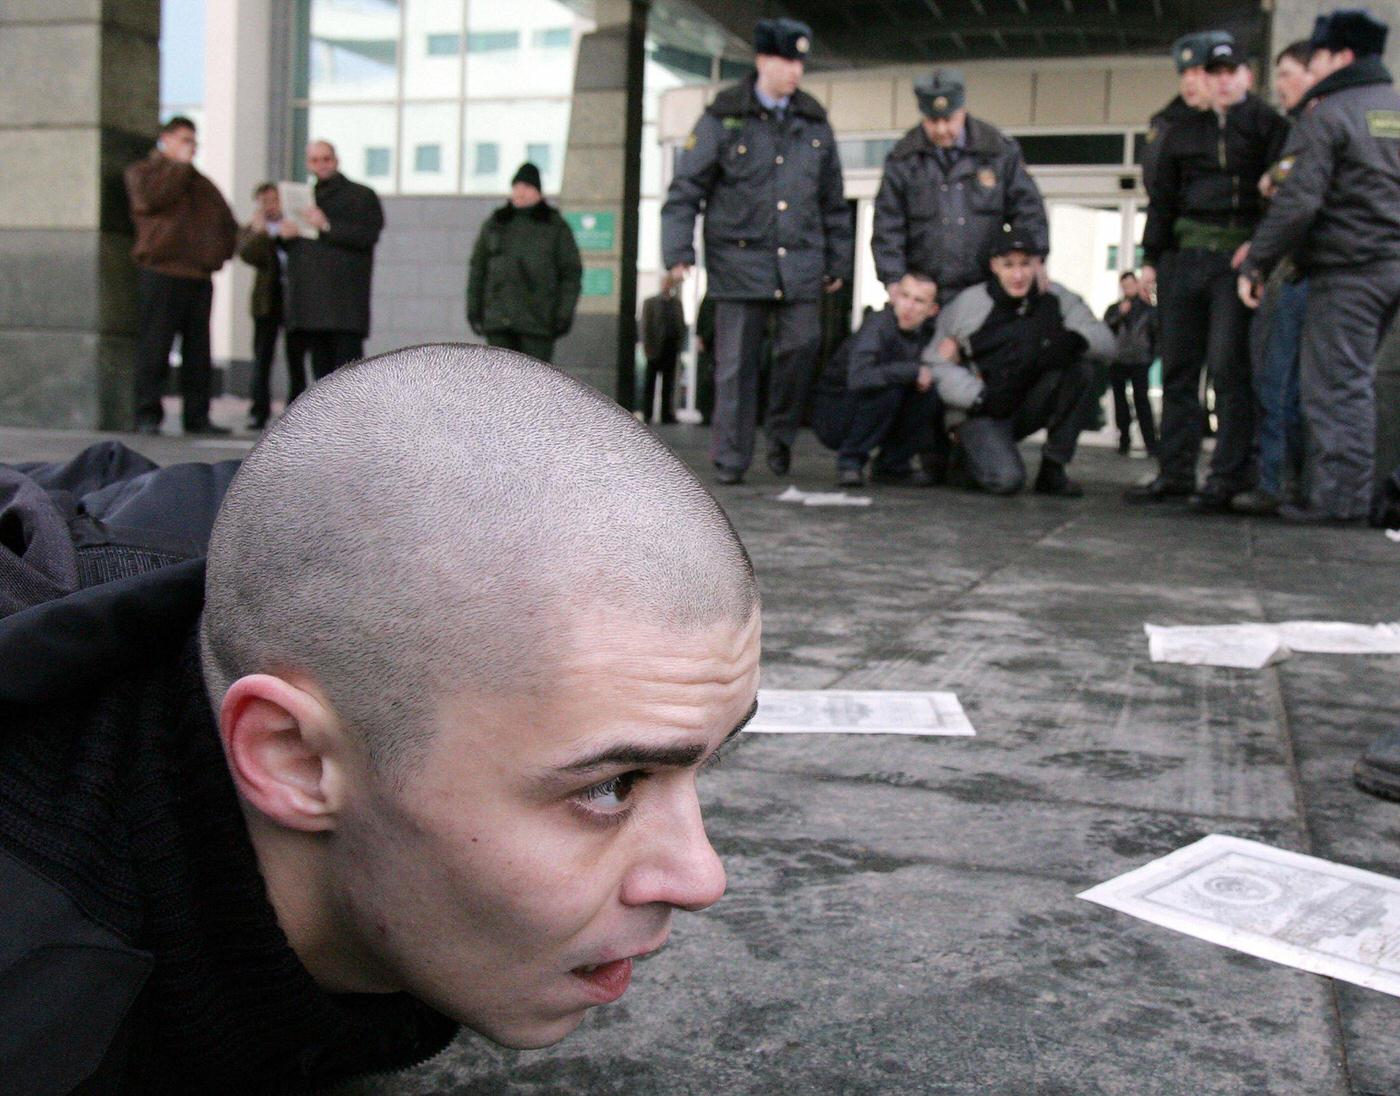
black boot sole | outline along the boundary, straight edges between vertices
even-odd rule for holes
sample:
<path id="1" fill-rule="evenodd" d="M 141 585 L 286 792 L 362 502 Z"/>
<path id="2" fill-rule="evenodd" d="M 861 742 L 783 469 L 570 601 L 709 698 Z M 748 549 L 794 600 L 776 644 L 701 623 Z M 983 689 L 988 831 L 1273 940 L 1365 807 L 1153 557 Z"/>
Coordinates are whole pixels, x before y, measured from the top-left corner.
<path id="1" fill-rule="evenodd" d="M 1363 791 L 1391 802 L 1400 802 L 1400 779 L 1389 773 L 1384 780 L 1374 775 L 1371 767 L 1363 760 L 1359 760 L 1355 765 L 1353 772 L 1354 783 Z"/>

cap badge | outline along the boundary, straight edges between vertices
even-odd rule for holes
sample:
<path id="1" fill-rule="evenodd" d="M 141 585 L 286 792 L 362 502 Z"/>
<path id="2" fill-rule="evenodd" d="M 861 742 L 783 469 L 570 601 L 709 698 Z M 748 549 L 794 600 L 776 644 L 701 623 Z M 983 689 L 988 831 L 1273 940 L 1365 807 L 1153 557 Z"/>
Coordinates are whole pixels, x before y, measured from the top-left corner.
<path id="1" fill-rule="evenodd" d="M 939 95 L 933 101 L 933 105 L 934 109 L 941 111 L 949 108 L 949 100 L 947 96 Z"/>
<path id="2" fill-rule="evenodd" d="M 799 36 L 794 43 L 794 47 L 798 53 L 808 53 L 810 46 L 809 39 L 805 36 Z"/>
<path id="3" fill-rule="evenodd" d="M 1194 56 L 1194 51 L 1189 47 L 1182 50 L 1181 57 L 1183 61 L 1192 61 Z"/>

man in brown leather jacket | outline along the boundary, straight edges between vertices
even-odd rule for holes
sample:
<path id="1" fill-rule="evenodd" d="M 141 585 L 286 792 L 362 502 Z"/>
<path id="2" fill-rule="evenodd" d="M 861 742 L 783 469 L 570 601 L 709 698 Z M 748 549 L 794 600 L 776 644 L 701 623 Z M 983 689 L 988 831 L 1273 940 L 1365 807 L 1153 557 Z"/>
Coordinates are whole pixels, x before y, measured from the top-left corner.
<path id="1" fill-rule="evenodd" d="M 129 166 L 124 176 L 137 236 L 132 255 L 138 267 L 140 333 L 134 382 L 136 427 L 139 433 L 159 434 L 163 414 L 161 400 L 175 334 L 180 334 L 182 414 L 185 433 L 203 434 L 227 433 L 209 422 L 211 277 L 234 253 L 238 227 L 231 210 L 216 186 L 191 164 L 197 147 L 194 123 L 178 115 L 163 125 L 155 148 L 147 158 Z"/>

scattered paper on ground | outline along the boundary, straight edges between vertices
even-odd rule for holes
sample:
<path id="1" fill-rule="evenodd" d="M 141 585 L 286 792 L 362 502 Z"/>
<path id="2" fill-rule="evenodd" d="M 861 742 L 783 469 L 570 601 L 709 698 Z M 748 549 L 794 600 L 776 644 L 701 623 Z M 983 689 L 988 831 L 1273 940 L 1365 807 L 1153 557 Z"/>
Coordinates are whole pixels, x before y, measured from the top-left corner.
<path id="1" fill-rule="evenodd" d="M 1394 624 L 1379 623 L 1374 626 L 1335 622 L 1288 621 L 1276 625 L 1280 639 L 1289 650 L 1300 653 L 1373 654 L 1400 654 L 1400 627 Z"/>
<path id="2" fill-rule="evenodd" d="M 869 506 L 872 500 L 870 496 L 852 496 L 842 492 L 806 492 L 790 485 L 783 493 L 776 497 L 776 501 L 797 503 L 807 506 L 854 506 L 858 507 Z"/>
<path id="3" fill-rule="evenodd" d="M 1247 954 L 1400 996 L 1400 880 L 1230 836 L 1212 835 L 1149 864 L 1081 893 L 1078 897 Z"/>
<path id="4" fill-rule="evenodd" d="M 1386 537 L 1391 540 L 1396 542 L 1400 542 L 1400 529 L 1387 529 L 1385 532 Z"/>
<path id="5" fill-rule="evenodd" d="M 1289 657 L 1274 627 L 1269 625 L 1249 624 L 1238 625 L 1166 627 L 1146 623 L 1151 661 L 1256 669 Z"/>
<path id="6" fill-rule="evenodd" d="M 955 695 L 949 692 L 859 691 L 831 690 L 811 691 L 760 689 L 758 699 L 758 711 L 746 730 L 753 732 L 780 733 L 834 733 L 969 736 L 976 734 Z"/>

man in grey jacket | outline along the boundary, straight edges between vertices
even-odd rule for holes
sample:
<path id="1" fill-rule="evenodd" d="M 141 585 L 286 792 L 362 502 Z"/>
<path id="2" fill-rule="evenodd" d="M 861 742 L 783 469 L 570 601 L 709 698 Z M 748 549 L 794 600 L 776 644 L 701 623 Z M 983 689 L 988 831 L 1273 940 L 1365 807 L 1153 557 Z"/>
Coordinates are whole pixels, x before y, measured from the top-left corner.
<path id="1" fill-rule="evenodd" d="M 1035 247 L 1037 265 L 1050 248 L 1044 200 L 1027 170 L 1018 143 L 967 112 L 965 82 L 960 71 L 947 68 L 915 81 L 915 93 L 923 119 L 889 152 L 874 209 L 872 248 L 877 274 L 883 285 L 892 286 L 910 269 L 926 272 L 938 281 L 941 305 L 946 308 L 962 290 L 985 279 L 993 242 L 1002 235 L 1004 224 Z"/>
<path id="2" fill-rule="evenodd" d="M 935 389 L 948 411 L 948 423 L 965 414 L 956 431 L 970 477 L 978 487 L 995 494 L 1014 495 L 1024 486 L 1026 473 L 1016 442 L 1038 430 L 1048 431 L 1034 488 L 1038 493 L 1070 497 L 1082 496 L 1082 489 L 1064 471 L 1073 458 L 1081 425 L 1081 406 L 1092 382 L 1092 370 L 1085 356 L 1107 359 L 1114 353 L 1114 337 L 1076 294 L 1055 282 L 1043 293 L 1038 287 L 1039 258 L 1035 243 L 1006 232 L 993 247 L 992 278 L 967 290 L 940 315 L 935 336 L 923 359 L 933 369 Z"/>
<path id="3" fill-rule="evenodd" d="M 694 225 L 703 205 L 709 295 L 715 300 L 715 404 L 711 450 L 717 483 L 738 484 L 751 463 L 756 430 L 760 357 L 769 325 L 773 324 L 773 360 L 765 425 L 769 441 L 767 464 L 776 475 L 786 474 L 814 373 L 820 342 L 821 297 L 840 289 L 852 266 L 853 231 L 834 134 L 821 104 L 797 88 L 811 47 L 811 28 L 790 19 L 760 20 L 755 31 L 755 74 L 720 92 L 703 114 L 686 143 L 662 210 L 663 263 L 678 283 L 695 263 Z"/>
<path id="4" fill-rule="evenodd" d="M 1249 307 L 1257 306 L 1263 281 L 1278 262 L 1291 253 L 1310 281 L 1301 357 L 1300 387 L 1306 432 L 1307 505 L 1281 505 L 1279 515 L 1290 521 L 1360 523 L 1367 518 L 1375 489 L 1375 354 L 1400 302 L 1400 98 L 1381 59 L 1388 28 L 1361 11 L 1346 10 L 1319 17 L 1311 41 L 1314 50 L 1308 67 L 1320 79 L 1309 92 L 1283 160 L 1288 169 L 1270 210 L 1256 230 L 1239 281 L 1239 294 Z"/>

